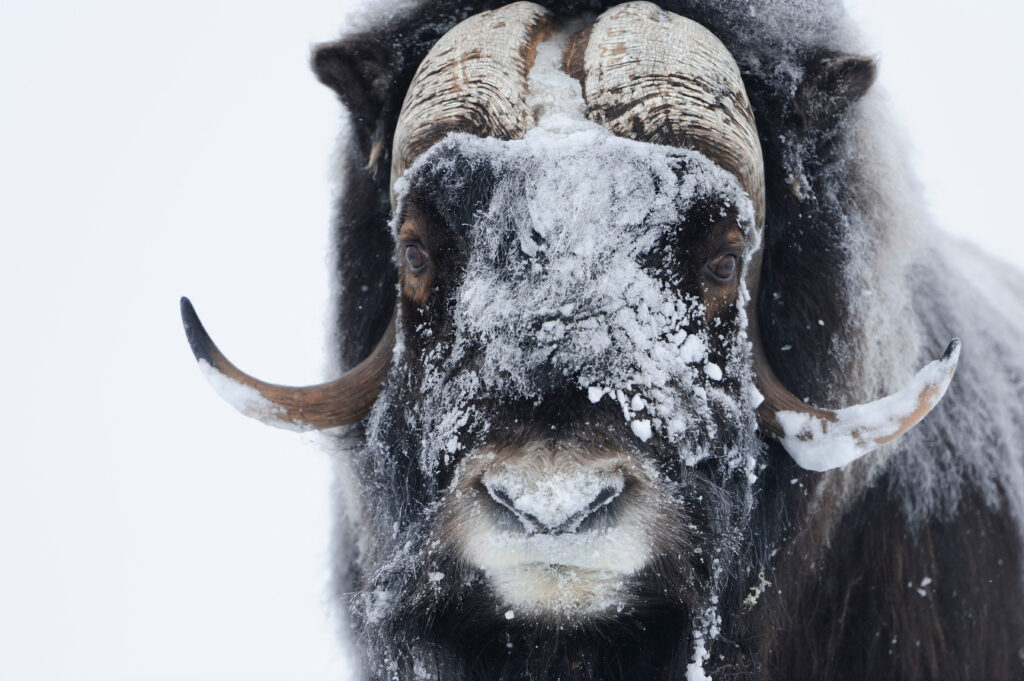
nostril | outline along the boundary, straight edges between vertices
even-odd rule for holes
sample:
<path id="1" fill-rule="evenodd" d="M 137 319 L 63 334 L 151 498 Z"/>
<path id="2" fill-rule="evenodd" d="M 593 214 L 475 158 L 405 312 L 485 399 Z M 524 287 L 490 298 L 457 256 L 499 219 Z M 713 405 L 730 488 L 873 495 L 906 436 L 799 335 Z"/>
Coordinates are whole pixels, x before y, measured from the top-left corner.
<path id="1" fill-rule="evenodd" d="M 507 492 L 502 488 L 498 486 L 485 486 L 485 487 L 493 499 L 501 505 L 505 507 L 509 510 L 515 512 L 515 506 L 514 502 Z"/>
<path id="2" fill-rule="evenodd" d="M 611 502 L 621 493 L 622 489 L 611 486 L 606 486 L 600 491 L 595 499 L 589 504 L 588 508 L 591 512 Z"/>
<path id="3" fill-rule="evenodd" d="M 483 486 L 493 503 L 492 512 L 499 525 L 508 530 L 517 531 L 525 531 L 529 534 L 535 533 L 540 525 L 534 517 L 517 509 L 513 498 L 505 488 L 497 484 L 484 482 Z"/>
<path id="4" fill-rule="evenodd" d="M 589 505 L 586 511 L 575 519 L 575 525 L 572 531 L 580 532 L 591 531 L 610 526 L 614 524 L 619 505 L 618 504 L 626 488 L 609 486 L 602 489 L 598 495 Z"/>

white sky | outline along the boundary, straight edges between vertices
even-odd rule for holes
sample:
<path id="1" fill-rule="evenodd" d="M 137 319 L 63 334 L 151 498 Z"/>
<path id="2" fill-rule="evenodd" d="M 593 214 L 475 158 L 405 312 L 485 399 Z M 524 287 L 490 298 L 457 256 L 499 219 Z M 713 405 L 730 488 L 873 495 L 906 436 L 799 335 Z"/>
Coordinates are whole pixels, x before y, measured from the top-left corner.
<path id="1" fill-rule="evenodd" d="M 197 371 L 179 325 L 177 297 L 189 294 L 219 345 L 242 367 L 270 381 L 297 383 L 321 380 L 327 288 L 325 257 L 331 197 L 330 167 L 340 112 L 332 94 L 316 82 L 307 67 L 309 44 L 336 36 L 350 0 L 279 4 L 197 0 L 142 4 L 123 0 L 48 3 L 8 0 L 0 6 L 0 291 L 3 314 L 0 413 L 9 436 L 0 455 L 0 678 L 7 680 L 334 679 L 345 669 L 325 613 L 329 465 L 313 441 L 242 418 L 218 400 Z M 1019 195 L 1024 153 L 1023 6 L 1018 3 L 857 0 L 853 6 L 881 60 L 881 77 L 917 150 L 915 158 L 940 224 L 1024 266 L 1020 220 L 1009 206 Z"/>

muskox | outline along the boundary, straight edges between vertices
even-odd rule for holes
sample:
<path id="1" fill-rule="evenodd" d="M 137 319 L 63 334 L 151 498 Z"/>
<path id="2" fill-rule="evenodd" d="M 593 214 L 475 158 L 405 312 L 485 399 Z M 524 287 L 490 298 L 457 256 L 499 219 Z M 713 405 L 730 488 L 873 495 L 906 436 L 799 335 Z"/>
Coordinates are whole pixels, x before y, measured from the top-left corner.
<path id="1" fill-rule="evenodd" d="M 278 426 L 323 429 L 338 452 L 335 595 L 348 617 L 369 679 L 800 679 L 1021 678 L 1024 674 L 1021 541 L 1024 357 L 1018 347 L 1024 283 L 1017 274 L 949 243 L 929 225 L 871 89 L 876 63 L 861 55 L 841 7 L 831 2 L 567 2 L 434 2 L 402 7 L 365 29 L 315 50 L 312 67 L 347 107 L 353 119 L 336 226 L 338 363 L 351 368 L 335 381 L 302 389 L 266 384 L 238 370 L 220 353 L 184 300 L 185 330 L 205 374 L 241 411 Z"/>

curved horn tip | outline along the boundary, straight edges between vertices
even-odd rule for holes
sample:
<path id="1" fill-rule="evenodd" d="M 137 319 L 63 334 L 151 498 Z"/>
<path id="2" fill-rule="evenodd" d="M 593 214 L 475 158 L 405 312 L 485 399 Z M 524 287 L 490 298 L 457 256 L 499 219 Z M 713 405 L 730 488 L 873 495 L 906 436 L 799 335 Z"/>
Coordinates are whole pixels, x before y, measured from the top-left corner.
<path id="1" fill-rule="evenodd" d="M 307 430 L 311 428 L 289 414 L 287 408 L 264 395 L 260 388 L 270 386 L 241 372 L 223 356 L 205 329 L 189 299 L 183 296 L 180 301 L 181 316 L 187 338 L 201 372 L 220 397 L 242 414 L 276 427 L 299 431 Z"/>
<path id="2" fill-rule="evenodd" d="M 211 350 L 213 342 L 200 320 L 188 297 L 182 296 L 180 300 L 180 310 L 185 333 L 191 349 L 197 361 L 205 361 L 213 365 L 213 354 Z"/>
<path id="3" fill-rule="evenodd" d="M 959 338 L 953 338 L 948 345 L 940 359 L 943 362 L 947 362 L 951 361 L 954 365 L 958 362 L 961 346 L 961 342 Z"/>
<path id="4" fill-rule="evenodd" d="M 240 370 L 224 356 L 207 333 L 189 300 L 182 296 L 180 303 L 183 324 L 188 340 L 202 373 L 221 397 L 243 414 L 273 426 L 293 430 L 319 430 L 351 424 L 363 418 L 371 409 L 390 364 L 394 342 L 394 316 L 385 334 L 371 354 L 358 365 L 339 378 L 327 383 L 302 387 L 278 385 L 259 380 Z"/>
<path id="5" fill-rule="evenodd" d="M 948 345 L 941 358 L 926 365 L 898 392 L 869 403 L 856 405 L 828 413 L 828 418 L 820 418 L 808 412 L 780 411 L 775 415 L 783 431 L 782 444 L 798 465 L 805 469 L 820 472 L 843 467 L 880 446 L 896 439 L 916 426 L 942 399 L 956 370 L 961 346 L 959 339 L 955 338 Z"/>

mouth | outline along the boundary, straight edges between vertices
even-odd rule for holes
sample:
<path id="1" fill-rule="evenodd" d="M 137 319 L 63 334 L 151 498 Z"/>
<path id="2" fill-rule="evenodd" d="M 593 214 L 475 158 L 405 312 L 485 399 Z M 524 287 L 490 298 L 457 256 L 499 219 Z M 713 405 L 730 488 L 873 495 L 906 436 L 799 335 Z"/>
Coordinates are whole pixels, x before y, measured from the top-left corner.
<path id="1" fill-rule="evenodd" d="M 613 572 L 623 575 L 632 574 L 647 562 L 648 548 L 641 533 L 637 534 L 635 524 L 627 522 L 606 529 L 551 535 L 540 534 L 526 535 L 497 531 L 485 525 L 469 528 L 464 537 L 464 555 L 473 563 L 490 572 L 518 567 L 545 566 Z"/>

